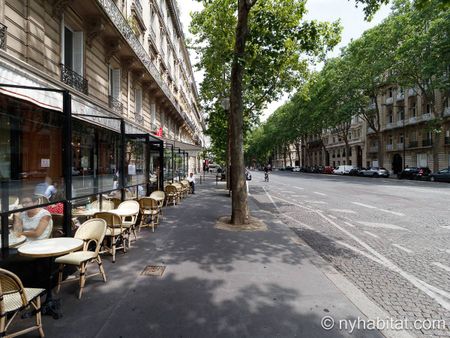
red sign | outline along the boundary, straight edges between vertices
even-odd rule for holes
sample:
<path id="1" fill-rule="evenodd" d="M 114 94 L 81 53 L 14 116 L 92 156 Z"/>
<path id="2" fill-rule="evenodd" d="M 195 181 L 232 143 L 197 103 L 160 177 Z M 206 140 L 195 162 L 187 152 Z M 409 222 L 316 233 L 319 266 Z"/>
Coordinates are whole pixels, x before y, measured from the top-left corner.
<path id="1" fill-rule="evenodd" d="M 156 131 L 155 135 L 161 137 L 163 136 L 163 129 L 161 127 Z"/>

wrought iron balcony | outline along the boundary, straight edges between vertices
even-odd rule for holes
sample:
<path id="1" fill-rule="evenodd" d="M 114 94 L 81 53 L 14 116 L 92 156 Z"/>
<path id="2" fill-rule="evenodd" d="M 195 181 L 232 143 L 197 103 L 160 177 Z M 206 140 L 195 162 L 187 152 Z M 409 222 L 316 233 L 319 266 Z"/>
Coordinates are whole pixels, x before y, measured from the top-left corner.
<path id="1" fill-rule="evenodd" d="M 123 114 L 123 104 L 118 99 L 113 97 L 114 96 L 109 96 L 109 107 L 112 108 L 113 111 L 121 115 Z"/>
<path id="2" fill-rule="evenodd" d="M 433 143 L 431 139 L 424 139 L 426 140 L 422 140 L 422 145 L 423 147 L 427 147 L 432 146 Z"/>
<path id="3" fill-rule="evenodd" d="M 450 116 L 450 107 L 446 107 L 444 110 L 443 115 L 446 116 Z"/>
<path id="4" fill-rule="evenodd" d="M 7 26 L 4 25 L 0 23 L 0 49 L 6 50 L 7 40 Z"/>
<path id="5" fill-rule="evenodd" d="M 426 113 L 422 115 L 422 120 L 426 121 L 431 119 L 431 113 Z"/>
<path id="6" fill-rule="evenodd" d="M 61 64 L 61 81 L 81 92 L 87 95 L 88 95 L 88 80 L 87 80 L 82 76 L 73 71 L 70 67 L 68 67 L 63 64 Z"/>
<path id="7" fill-rule="evenodd" d="M 408 148 L 417 148 L 418 146 L 418 141 L 410 141 L 408 145 Z"/>
<path id="8" fill-rule="evenodd" d="M 135 112 L 135 121 L 139 123 L 143 123 L 144 122 L 144 118 L 142 114 L 143 113 L 139 113 Z"/>

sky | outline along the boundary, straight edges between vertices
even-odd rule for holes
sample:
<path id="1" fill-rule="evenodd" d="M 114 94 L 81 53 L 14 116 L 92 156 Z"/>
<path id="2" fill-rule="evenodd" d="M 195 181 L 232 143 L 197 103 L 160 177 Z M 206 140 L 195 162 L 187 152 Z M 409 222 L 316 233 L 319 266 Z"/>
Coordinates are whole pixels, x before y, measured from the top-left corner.
<path id="1" fill-rule="evenodd" d="M 376 25 L 389 15 L 390 10 L 388 6 L 383 6 L 376 14 L 370 23 L 365 21 L 362 7 L 355 7 L 355 0 L 308 0 L 307 5 L 308 12 L 305 18 L 307 20 L 332 21 L 341 20 L 341 24 L 343 28 L 341 39 L 341 43 L 335 47 L 333 51 L 328 55 L 333 56 L 337 56 L 341 48 L 347 45 L 351 40 L 359 37 L 366 30 Z M 181 20 L 185 36 L 189 37 L 188 27 L 190 22 L 190 12 L 201 10 L 202 7 L 200 3 L 193 0 L 178 0 L 178 5 L 180 10 Z M 261 119 L 264 121 L 280 106 L 289 99 L 287 93 L 283 98 L 276 102 L 271 103 L 264 112 Z M 195 74 L 198 89 L 203 76 L 201 72 Z M 195 57 L 190 50 L 192 64 L 195 64 Z"/>

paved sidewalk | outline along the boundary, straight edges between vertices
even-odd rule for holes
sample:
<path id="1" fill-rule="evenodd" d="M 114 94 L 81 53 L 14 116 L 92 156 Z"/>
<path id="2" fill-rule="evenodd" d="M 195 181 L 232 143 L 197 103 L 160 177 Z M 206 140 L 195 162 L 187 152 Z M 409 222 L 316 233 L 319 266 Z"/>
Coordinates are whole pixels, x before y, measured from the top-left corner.
<path id="1" fill-rule="evenodd" d="M 211 176 L 204 184 L 197 183 L 195 195 L 191 195 L 179 205 L 166 207 L 161 224 L 153 234 L 149 229 L 142 230 L 138 240 L 127 254 L 118 253 L 115 264 L 111 264 L 111 256 L 104 256 L 105 268 L 109 282 L 104 285 L 99 275 L 88 279 L 82 300 L 76 300 L 78 286 L 76 282 L 63 284 L 61 294 L 64 317 L 58 321 L 44 315 L 44 329 L 47 337 L 348 337 L 382 337 L 378 331 L 357 331 L 352 333 L 334 328 L 330 332 L 321 328 L 321 319 L 325 316 L 330 316 L 336 320 L 365 318 L 360 312 L 312 261 L 316 259 L 316 254 L 299 240 L 294 233 L 277 219 L 276 215 L 260 209 L 261 203 L 256 204 L 251 200 L 252 215 L 264 220 L 268 226 L 268 232 L 232 232 L 215 229 L 214 224 L 218 217 L 230 214 L 230 200 L 223 188 L 223 184 L 217 185 Z M 139 275 L 146 265 L 165 265 L 166 269 L 163 277 L 152 277 Z M 93 264 L 90 272 L 97 272 Z"/>

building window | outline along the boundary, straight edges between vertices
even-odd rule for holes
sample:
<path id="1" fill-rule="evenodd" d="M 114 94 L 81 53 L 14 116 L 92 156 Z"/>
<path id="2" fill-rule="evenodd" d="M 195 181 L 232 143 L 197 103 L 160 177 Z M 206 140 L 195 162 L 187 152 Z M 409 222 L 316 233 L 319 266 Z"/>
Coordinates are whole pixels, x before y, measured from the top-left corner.
<path id="1" fill-rule="evenodd" d="M 69 27 L 64 27 L 63 48 L 63 63 L 66 67 L 75 72 L 81 76 L 83 76 L 83 31 L 72 31 Z"/>
<path id="2" fill-rule="evenodd" d="M 388 95 L 389 97 L 393 97 L 393 91 L 392 87 L 388 89 Z"/>
<path id="3" fill-rule="evenodd" d="M 135 117 L 136 121 L 141 121 L 142 119 L 142 89 L 140 88 L 136 88 L 135 91 Z"/>

